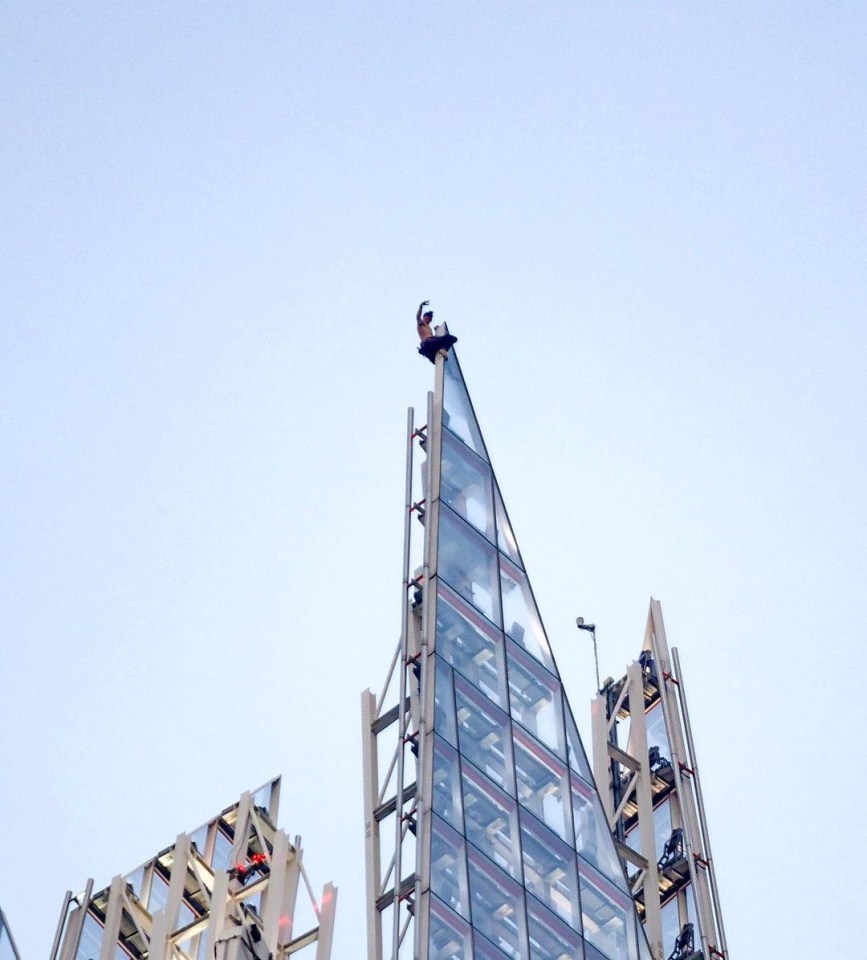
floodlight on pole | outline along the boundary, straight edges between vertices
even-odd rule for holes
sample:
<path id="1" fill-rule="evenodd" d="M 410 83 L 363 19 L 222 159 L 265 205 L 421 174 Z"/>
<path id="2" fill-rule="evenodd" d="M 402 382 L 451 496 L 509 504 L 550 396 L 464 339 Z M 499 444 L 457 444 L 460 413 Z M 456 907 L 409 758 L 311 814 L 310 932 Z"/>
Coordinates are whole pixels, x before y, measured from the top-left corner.
<path id="1" fill-rule="evenodd" d="M 597 691 L 601 689 L 601 684 L 599 671 L 598 654 L 596 636 L 596 624 L 586 624 L 583 617 L 576 617 L 576 625 L 578 629 L 590 632 L 593 642 L 595 668 L 597 684 Z"/>

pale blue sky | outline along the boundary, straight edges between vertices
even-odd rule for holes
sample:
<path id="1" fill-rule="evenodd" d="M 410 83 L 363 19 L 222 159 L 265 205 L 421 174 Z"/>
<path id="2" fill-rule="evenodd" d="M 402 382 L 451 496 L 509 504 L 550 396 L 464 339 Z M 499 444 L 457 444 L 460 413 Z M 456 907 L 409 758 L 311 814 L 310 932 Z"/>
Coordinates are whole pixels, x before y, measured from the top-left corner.
<path id="1" fill-rule="evenodd" d="M 603 675 L 619 673 L 640 647 L 649 595 L 659 597 L 686 674 L 732 957 L 843 955 L 865 922 L 860 869 L 867 850 L 859 800 L 867 788 L 857 732 L 867 721 L 860 681 L 866 608 L 865 317 L 867 310 L 867 112 L 864 99 L 867 10 L 862 3 L 389 2 L 56 4 L 7 0 L 0 11 L 0 259 L 0 731 L 1 902 L 26 960 L 46 955 L 65 889 L 109 882 L 277 771 L 287 776 L 282 825 L 303 837 L 312 878 L 340 884 L 335 960 L 356 960 L 364 926 L 359 690 L 381 684 L 399 629 L 405 406 L 423 408 L 432 368 L 415 355 L 414 309 L 424 297 L 460 338 L 460 359 L 550 636 L 584 733 L 593 662 L 575 615 L 597 621 Z"/>

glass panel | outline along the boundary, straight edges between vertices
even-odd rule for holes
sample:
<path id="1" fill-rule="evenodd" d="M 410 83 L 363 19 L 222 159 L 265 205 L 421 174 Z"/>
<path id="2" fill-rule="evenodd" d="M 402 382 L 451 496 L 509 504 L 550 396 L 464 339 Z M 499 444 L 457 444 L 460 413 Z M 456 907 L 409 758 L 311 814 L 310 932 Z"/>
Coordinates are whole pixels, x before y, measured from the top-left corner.
<path id="1" fill-rule="evenodd" d="M 519 566 L 523 567 L 517 543 L 512 530 L 499 489 L 495 480 L 494 489 L 497 530 L 497 543 L 500 550 Z"/>
<path id="2" fill-rule="evenodd" d="M 509 794 L 514 795 L 512 750 L 509 717 L 458 675 L 455 676 L 455 693 L 457 712 L 459 747 L 461 754 L 469 760 Z"/>
<path id="3" fill-rule="evenodd" d="M 655 705 L 646 715 L 646 726 L 648 751 L 652 746 L 657 746 L 662 757 L 670 761 L 671 754 L 661 702 Z"/>
<path id="4" fill-rule="evenodd" d="M 149 914 L 154 915 L 157 911 L 165 909 L 168 899 L 168 884 L 163 878 L 159 872 L 154 867 L 147 907 Z"/>
<path id="5" fill-rule="evenodd" d="M 527 905 L 530 948 L 532 960 L 580 960 L 584 957 L 583 948 L 584 944 L 580 934 L 571 928 L 540 903 L 532 896 L 527 896 Z"/>
<path id="6" fill-rule="evenodd" d="M 680 931 L 680 927 L 677 896 L 673 896 L 661 907 L 661 919 L 663 946 L 664 955 L 667 957 L 673 952 L 674 943 L 676 938 Z"/>
<path id="7" fill-rule="evenodd" d="M 213 870 L 227 869 L 230 863 L 232 848 L 232 843 L 219 827 L 215 835 L 214 851 L 211 865 Z"/>
<path id="8" fill-rule="evenodd" d="M 527 957 L 523 894 L 521 887 L 487 859 L 482 853 L 469 847 L 469 874 L 473 908 L 473 926 L 511 958 Z"/>
<path id="9" fill-rule="evenodd" d="M 433 783 L 433 809 L 456 829 L 463 832 L 463 820 L 460 785 L 460 771 L 457 751 L 438 736 L 434 735 Z"/>
<path id="10" fill-rule="evenodd" d="M 449 360 L 444 366 L 445 371 L 443 401 L 443 423 L 464 442 L 487 460 L 487 454 L 456 357 L 452 354 Z"/>
<path id="11" fill-rule="evenodd" d="M 469 902 L 466 871 L 466 847 L 464 838 L 433 813 L 432 818 L 431 847 L 431 890 L 446 904 L 464 917 L 469 918 Z"/>
<path id="12" fill-rule="evenodd" d="M 489 940 L 475 929 L 473 939 L 474 949 L 473 960 L 503 960 L 512 955 L 506 953 L 492 944 Z"/>
<path id="13" fill-rule="evenodd" d="M 187 903 L 182 900 L 180 904 L 177 922 L 174 930 L 180 930 L 194 922 L 197 918 L 197 916 Z"/>
<path id="14" fill-rule="evenodd" d="M 580 932 L 581 927 L 575 852 L 565 843 L 556 837 L 530 814 L 522 810 L 521 817 L 521 836 L 523 856 L 525 888 L 555 912 L 572 927 Z"/>
<path id="15" fill-rule="evenodd" d="M 137 898 L 141 898 L 143 875 L 144 877 L 144 866 L 141 866 L 129 874 L 124 878 L 126 882 L 128 890 L 131 889 Z"/>
<path id="16" fill-rule="evenodd" d="M 497 572 L 497 550 L 448 508 L 444 506 L 440 512 L 438 552 L 438 574 L 461 595 L 497 626 L 501 623 L 499 607 L 499 590 Z"/>
<path id="17" fill-rule="evenodd" d="M 104 928 L 92 915 L 88 914 L 85 919 L 82 934 L 76 954 L 76 960 L 91 960 L 98 958 L 103 938 Z"/>
<path id="18" fill-rule="evenodd" d="M 580 738 L 567 700 L 564 706 L 569 765 L 575 771 L 588 783 L 592 783 L 594 779 Z"/>
<path id="19" fill-rule="evenodd" d="M 438 653 L 495 702 L 502 707 L 506 707 L 504 654 L 502 634 L 473 608 L 441 581 L 438 588 L 436 645 Z"/>
<path id="20" fill-rule="evenodd" d="M 260 788 L 253 796 L 253 802 L 255 806 L 263 810 L 270 818 L 271 812 L 272 789 L 273 783 L 269 782 Z"/>
<path id="21" fill-rule="evenodd" d="M 513 642 L 508 641 L 506 646 L 507 652 L 508 676 L 512 717 L 533 734 L 539 740 L 565 760 L 566 755 L 561 686 L 558 680 L 545 670 L 540 664 L 518 648 Z"/>
<path id="22" fill-rule="evenodd" d="M 579 859 L 579 876 L 584 934 L 585 938 L 604 955 L 612 960 L 636 960 L 637 948 L 633 917 L 633 906 L 631 898 L 625 893 L 619 890 L 604 877 Z"/>
<path id="23" fill-rule="evenodd" d="M 655 846 L 655 856 L 658 861 L 662 856 L 665 845 L 671 836 L 672 830 L 671 804 L 667 798 L 666 800 L 653 809 L 653 815 Z"/>
<path id="24" fill-rule="evenodd" d="M 469 923 L 432 896 L 430 902 L 430 960 L 473 960 L 471 938 L 471 929 Z"/>
<path id="25" fill-rule="evenodd" d="M 456 513 L 475 527 L 491 542 L 495 542 L 495 528 L 493 494 L 493 479 L 490 464 L 483 460 L 447 430 L 443 433 L 441 487 L 441 497 Z"/>
<path id="26" fill-rule="evenodd" d="M 262 891 L 249 898 L 244 901 L 245 904 L 259 916 L 261 913 L 261 909 Z"/>
<path id="27" fill-rule="evenodd" d="M 569 780 L 566 766 L 546 750 L 530 736 L 515 726 L 514 731 L 515 762 L 518 800 L 523 805 L 561 837 L 572 844 L 572 829 L 570 819 Z"/>
<path id="28" fill-rule="evenodd" d="M 527 577 L 519 568 L 501 555 L 501 581 L 504 629 L 509 636 L 549 669 L 553 669 L 553 662 L 546 637 L 532 595 Z"/>
<path id="29" fill-rule="evenodd" d="M 698 931 L 699 927 L 694 895 L 692 882 L 685 887 L 685 894 L 687 905 L 687 915 L 688 921 L 693 923 L 695 930 Z M 696 940 L 699 934 L 696 932 Z"/>
<path id="30" fill-rule="evenodd" d="M 571 779 L 572 802 L 576 849 L 580 855 L 623 889 L 627 891 L 622 865 L 616 852 L 608 825 L 600 802 L 591 786 L 573 775 Z M 638 841 L 638 829 L 627 834 L 627 843 L 632 847 L 632 840 Z"/>
<path id="31" fill-rule="evenodd" d="M 520 880 L 521 875 L 518 836 L 517 803 L 495 786 L 483 775 L 470 764 L 464 764 L 462 772 L 463 794 L 467 838 L 507 872 Z"/>
<path id="32" fill-rule="evenodd" d="M 208 824 L 206 824 L 201 827 L 191 834 L 191 840 L 202 859 L 205 859 L 208 829 Z"/>
<path id="33" fill-rule="evenodd" d="M 608 960 L 605 954 L 596 949 L 592 944 L 585 940 L 584 947 L 586 960 Z"/>
<path id="34" fill-rule="evenodd" d="M 637 928 L 637 933 L 638 951 L 640 960 L 653 960 L 653 958 L 648 944 L 645 927 L 636 920 Z"/>
<path id="35" fill-rule="evenodd" d="M 455 722 L 455 709 L 453 683 L 453 670 L 437 655 L 434 659 L 435 667 L 435 713 L 434 730 L 454 746 L 457 746 L 457 740 Z"/>
<path id="36" fill-rule="evenodd" d="M 642 854 L 640 835 L 637 822 L 626 835 L 625 841 L 627 846 L 636 852 Z M 632 866 L 628 869 L 635 870 L 635 866 Z"/>

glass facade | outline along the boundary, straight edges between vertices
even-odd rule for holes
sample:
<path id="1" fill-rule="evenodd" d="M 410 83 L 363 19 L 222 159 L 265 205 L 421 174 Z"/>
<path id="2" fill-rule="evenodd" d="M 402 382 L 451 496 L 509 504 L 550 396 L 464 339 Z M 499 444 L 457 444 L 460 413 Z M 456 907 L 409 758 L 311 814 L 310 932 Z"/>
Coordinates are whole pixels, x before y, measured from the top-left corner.
<path id="1" fill-rule="evenodd" d="M 436 576 L 427 587 L 426 603 L 433 603 L 435 716 L 430 853 L 431 864 L 427 956 L 439 960 L 637 960 L 648 955 L 635 910 L 549 646 L 529 582 L 454 351 L 445 363 L 442 402 L 442 461 L 438 524 L 428 524 L 427 536 L 436 538 Z"/>

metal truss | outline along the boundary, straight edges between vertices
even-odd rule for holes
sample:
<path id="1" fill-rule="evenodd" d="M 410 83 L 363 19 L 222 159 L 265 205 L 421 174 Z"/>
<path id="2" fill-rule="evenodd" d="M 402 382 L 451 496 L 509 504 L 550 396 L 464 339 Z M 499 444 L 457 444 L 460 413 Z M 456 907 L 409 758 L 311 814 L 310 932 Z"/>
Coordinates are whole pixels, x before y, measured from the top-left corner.
<path id="1" fill-rule="evenodd" d="M 607 681 L 592 704 L 594 773 L 618 850 L 626 864 L 630 882 L 655 960 L 711 960 L 728 956 L 695 753 L 677 649 L 669 651 L 659 601 L 651 600 L 642 652 L 620 681 Z"/>
<path id="2" fill-rule="evenodd" d="M 174 844 L 130 874 L 115 877 L 108 887 L 94 894 L 92 879 L 78 897 L 67 893 L 50 956 L 51 960 L 74 960 L 81 955 L 96 960 L 118 960 L 123 957 L 153 960 L 283 960 L 296 956 L 319 960 L 330 959 L 337 889 L 328 882 L 317 900 L 303 864 L 300 836 L 292 840 L 275 826 L 281 785 L 279 777 L 254 793 L 244 792 L 239 801 L 193 833 L 179 835 Z M 299 933 L 297 926 L 308 921 L 311 925 Z M 304 888 L 299 909 L 298 892 Z"/>
<path id="3" fill-rule="evenodd" d="M 406 467 L 401 636 L 381 692 L 364 691 L 362 698 L 366 857 L 368 909 L 368 960 L 426 960 L 428 953 L 430 867 L 430 827 L 433 773 L 434 675 L 433 661 L 435 625 L 427 599 L 436 570 L 436 537 L 431 534 L 438 525 L 442 419 L 441 398 L 443 394 L 443 359 L 436 358 L 436 392 L 427 394 L 427 423 L 416 427 L 414 408 L 408 410 L 406 434 Z M 426 456 L 416 477 L 414 467 L 416 445 Z"/>

